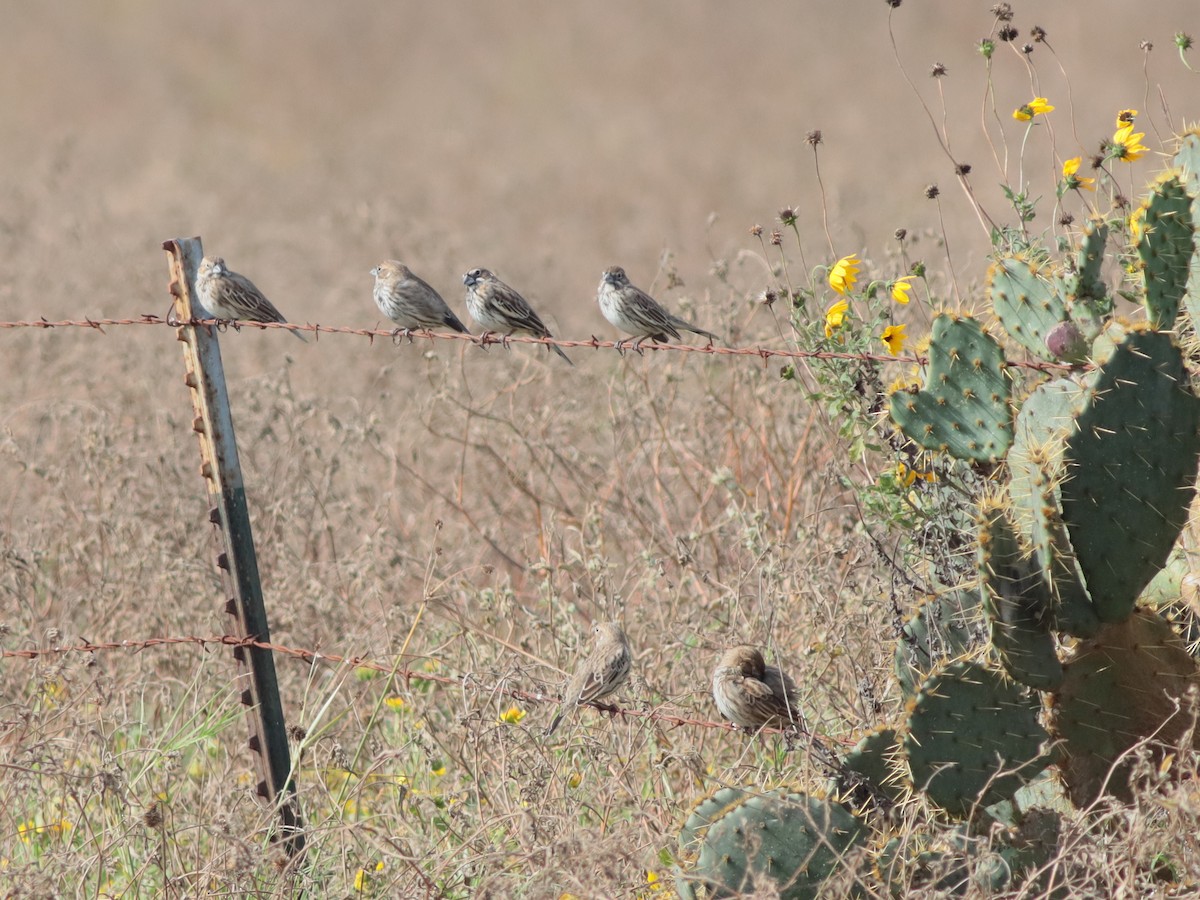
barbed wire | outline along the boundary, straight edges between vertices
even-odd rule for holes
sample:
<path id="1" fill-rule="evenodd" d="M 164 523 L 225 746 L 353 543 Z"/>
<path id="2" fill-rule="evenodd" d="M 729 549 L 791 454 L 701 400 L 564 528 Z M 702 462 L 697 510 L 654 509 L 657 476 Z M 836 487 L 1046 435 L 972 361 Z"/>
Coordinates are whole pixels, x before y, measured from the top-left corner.
<path id="1" fill-rule="evenodd" d="M 373 344 L 376 338 L 387 339 L 398 344 L 405 340 L 412 344 L 416 339 L 463 341 L 485 348 L 495 345 L 507 346 L 512 343 L 541 344 L 569 349 L 615 350 L 620 354 L 631 352 L 677 352 L 729 357 L 756 357 L 767 363 L 773 358 L 888 362 L 927 365 L 928 356 L 772 348 L 759 346 L 729 347 L 712 344 L 701 345 L 645 343 L 635 350 L 625 341 L 602 340 L 594 335 L 585 340 L 534 337 L 525 335 L 469 334 L 417 330 L 409 333 L 394 329 L 384 330 L 312 324 L 240 321 L 209 319 L 177 321 L 151 314 L 143 314 L 133 318 L 109 318 L 73 320 L 34 320 L 0 321 L 0 329 L 28 329 L 87 328 L 107 334 L 104 328 L 130 326 L 166 326 L 171 327 L 209 325 L 222 332 L 249 329 L 276 329 L 312 333 L 318 341 L 323 333 L 367 337 Z M 1004 367 L 1031 369 L 1046 372 L 1088 369 L 1087 365 L 1031 360 L 1003 360 Z"/>
<path id="2" fill-rule="evenodd" d="M 35 660 L 42 657 L 124 650 L 138 652 L 152 648 L 185 645 L 207 647 L 211 645 L 235 648 L 257 648 L 309 662 L 327 662 L 376 671 L 403 679 L 407 688 L 414 679 L 462 688 L 536 704 L 559 704 L 560 697 L 499 684 L 490 685 L 477 681 L 470 673 L 454 676 L 399 667 L 393 664 L 379 662 L 368 657 L 339 654 L 260 641 L 251 638 L 225 634 L 208 636 L 176 636 L 103 642 L 84 641 L 78 644 L 37 649 L 0 650 L 0 658 Z M 730 723 L 693 718 L 655 709 L 642 709 L 609 705 L 601 702 L 583 703 L 615 717 L 643 719 L 672 725 L 731 731 L 741 730 Z M 766 734 L 795 734 L 794 730 L 766 727 L 759 731 Z"/>

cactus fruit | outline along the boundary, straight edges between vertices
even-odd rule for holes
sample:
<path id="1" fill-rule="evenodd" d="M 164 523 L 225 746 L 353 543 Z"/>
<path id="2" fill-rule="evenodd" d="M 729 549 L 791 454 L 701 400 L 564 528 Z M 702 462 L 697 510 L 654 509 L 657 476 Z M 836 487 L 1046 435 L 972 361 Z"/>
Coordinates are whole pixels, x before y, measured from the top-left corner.
<path id="1" fill-rule="evenodd" d="M 902 624 L 894 655 L 894 668 L 905 698 L 915 696 L 918 688 L 931 671 L 945 659 L 958 656 L 976 646 L 975 633 L 982 624 L 979 595 L 977 591 L 961 590 L 928 597 L 918 607 L 915 613 Z"/>
<path id="2" fill-rule="evenodd" d="M 1037 265 L 1020 256 L 997 259 L 988 270 L 988 284 L 995 314 L 1011 338 L 1031 353 L 1043 358 L 1052 358 L 1046 344 L 1047 337 L 1054 327 L 1068 318 L 1067 308 L 1059 285 L 1046 278 Z"/>
<path id="3" fill-rule="evenodd" d="M 986 500 L 981 511 L 979 534 L 979 569 L 985 607 L 991 620 L 992 644 L 1008 674 L 1018 682 L 1042 691 L 1051 690 L 1061 682 L 1063 673 L 1050 627 L 1053 619 L 1053 602 L 1048 585 L 1037 563 L 1022 554 L 1007 506 L 1002 501 Z"/>
<path id="4" fill-rule="evenodd" d="M 1004 369 L 1003 351 L 995 339 L 985 333 L 977 320 L 940 315 L 933 322 L 925 387 L 915 393 L 901 389 L 890 396 L 891 417 L 908 437 L 926 449 L 945 451 L 960 459 L 981 462 L 996 461 L 1004 456 L 1012 440 L 1011 412 L 1009 406 L 1011 386 Z"/>
<path id="5" fill-rule="evenodd" d="M 1191 209 L 1192 201 L 1177 173 L 1169 173 L 1160 178 L 1143 206 L 1141 234 L 1137 244 L 1137 250 L 1142 262 L 1145 290 L 1144 300 L 1151 326 L 1157 329 L 1172 329 L 1185 293 L 1194 254 L 1194 228 Z"/>
<path id="6" fill-rule="evenodd" d="M 1062 743 L 1058 769 L 1073 804 L 1084 809 L 1105 792 L 1127 802 L 1131 799 L 1130 775 L 1133 761 L 1128 751 L 1143 740 L 1151 741 L 1152 756 L 1160 761 L 1193 726 L 1194 716 L 1187 699 L 1189 690 L 1200 685 L 1200 670 L 1178 637 L 1160 615 L 1139 611 L 1123 622 L 1105 626 L 1096 637 L 1081 644 L 1065 667 L 1064 682 L 1052 696 L 1050 730 Z M 1200 747 L 1200 732 L 1191 733 L 1193 746 Z"/>
<path id="7" fill-rule="evenodd" d="M 1048 736 L 1037 720 L 1040 701 L 1000 673 L 975 662 L 960 660 L 942 667 L 925 681 L 912 704 L 903 744 L 915 788 L 926 792 L 931 801 L 953 816 L 966 817 L 978 808 L 1009 799 L 1022 785 L 1031 780 L 1050 762 L 1042 748 Z"/>
<path id="8" fill-rule="evenodd" d="M 1096 374 L 1094 384 L 1066 442 L 1064 454 L 1067 475 L 1061 482 L 1062 515 L 1092 604 L 1101 621 L 1116 622 L 1128 617 L 1139 594 L 1164 564 L 1187 519 L 1200 455 L 1200 403 L 1187 386 L 1181 353 L 1168 333 L 1132 330 Z"/>
<path id="9" fill-rule="evenodd" d="M 826 879 L 844 864 L 847 853 L 866 842 L 867 827 L 841 806 L 800 793 L 777 791 L 753 793 L 743 791 L 739 800 L 731 805 L 716 801 L 704 814 L 710 821 L 703 829 L 696 823 L 684 829 L 692 838 L 681 850 L 697 853 L 691 872 L 677 874 L 676 885 L 681 897 L 695 897 L 695 883 L 706 885 L 712 897 L 736 897 L 761 885 L 770 887 L 773 896 L 801 900 L 815 897 Z"/>

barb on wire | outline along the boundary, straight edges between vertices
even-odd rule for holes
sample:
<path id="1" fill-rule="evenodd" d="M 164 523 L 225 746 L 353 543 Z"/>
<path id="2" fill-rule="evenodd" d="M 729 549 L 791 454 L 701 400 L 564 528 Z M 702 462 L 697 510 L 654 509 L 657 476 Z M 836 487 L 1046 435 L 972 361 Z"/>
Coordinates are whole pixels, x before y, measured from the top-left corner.
<path id="1" fill-rule="evenodd" d="M 373 660 L 368 657 L 340 655 L 311 649 L 291 647 L 232 635 L 179 636 L 105 642 L 94 642 L 85 639 L 79 644 L 38 649 L 0 650 L 0 657 L 32 660 L 47 656 L 126 650 L 136 652 L 157 647 L 182 645 L 244 647 L 255 647 L 310 662 L 322 661 L 373 670 L 403 678 L 406 686 L 414 679 L 457 687 L 469 687 L 478 692 L 507 697 L 531 703 L 559 703 L 559 697 L 501 685 L 486 685 L 475 681 L 470 675 L 452 676 L 405 668 Z M 621 708 L 601 703 L 587 703 L 595 708 L 615 717 L 641 719 L 679 726 L 736 731 L 737 727 L 729 723 L 687 717 L 656 709 Z M 766 727 L 759 729 L 764 733 L 792 734 L 790 730 Z"/>
<path id="2" fill-rule="evenodd" d="M 340 334 L 367 337 L 372 344 L 376 338 L 386 338 L 398 344 L 406 338 L 410 344 L 417 339 L 461 341 L 475 344 L 485 349 L 493 345 L 507 346 L 512 343 L 543 344 L 567 348 L 584 348 L 598 350 L 614 350 L 621 355 L 630 352 L 626 346 L 592 336 L 586 340 L 542 338 L 525 335 L 470 334 L 418 331 L 406 335 L 398 330 L 381 330 L 314 324 L 238 321 L 207 319 L 176 322 L 151 313 L 132 318 L 117 318 L 50 321 L 46 319 L 18 321 L 0 321 L 0 329 L 39 328 L 89 328 L 106 334 L 105 326 L 153 326 L 208 325 L 223 330 L 239 331 L 244 328 L 278 329 L 313 333 L 318 340 L 321 334 Z M 773 358 L 866 361 L 888 362 L 926 365 L 929 358 L 916 355 L 900 355 L 771 348 L 759 346 L 729 347 L 712 344 L 698 345 L 645 343 L 636 352 L 670 352 L 693 353 L 725 357 L 759 357 L 765 364 Z M 1092 366 L 1033 360 L 1004 360 L 1005 367 L 1030 369 L 1047 372 L 1086 370 Z"/>

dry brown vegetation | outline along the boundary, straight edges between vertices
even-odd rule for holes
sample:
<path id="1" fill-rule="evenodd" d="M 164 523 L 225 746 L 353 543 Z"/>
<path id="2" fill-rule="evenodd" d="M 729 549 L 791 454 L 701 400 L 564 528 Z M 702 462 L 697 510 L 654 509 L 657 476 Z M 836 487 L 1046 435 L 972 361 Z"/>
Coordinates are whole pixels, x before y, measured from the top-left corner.
<path id="1" fill-rule="evenodd" d="M 694 354 L 573 351 L 574 371 L 538 348 L 325 336 L 307 348 L 276 332 L 245 331 L 221 338 L 274 641 L 470 678 L 455 689 L 286 657 L 277 663 L 288 722 L 305 730 L 296 777 L 310 834 L 309 896 L 353 896 L 359 870 L 372 873 L 362 892 L 377 896 L 623 897 L 653 894 L 687 806 L 719 784 L 821 783 L 807 755 L 727 731 L 578 712 L 550 742 L 541 736 L 553 704 L 523 704 L 520 722 L 503 722 L 507 687 L 553 692 L 595 618 L 621 619 L 635 647 L 635 674 L 619 702 L 712 721 L 707 676 L 718 648 L 743 640 L 767 647 L 797 679 L 812 723 L 836 745 L 891 713 L 895 602 L 910 602 L 879 559 L 843 479 L 870 471 L 846 455 L 827 416 L 771 363 Z M 614 336 L 594 305 L 601 269 L 618 262 L 667 304 L 739 345 L 789 346 L 788 311 L 758 302 L 779 266 L 746 231 L 790 203 L 800 207 L 809 265 L 830 263 L 806 131 L 822 128 L 821 172 L 835 253 L 884 253 L 894 228 L 908 227 L 946 304 L 956 275 L 967 298 L 989 248 L 891 55 L 884 3 L 853 0 L 816 11 L 795 3 L 427 4 L 125 3 L 1 4 L 0 320 L 164 313 L 168 300 L 162 239 L 195 234 L 258 283 L 291 320 L 368 327 L 378 322 L 367 271 L 383 257 L 400 256 L 461 310 L 461 272 L 485 264 L 525 293 L 562 337 Z M 0 330 L 0 620 L 6 651 L 226 630 L 178 345 L 165 328 Z M 228 650 L 190 646 L 3 659 L 0 674 L 0 885 L 19 896 L 280 896 L 296 889 L 265 836 L 273 817 L 252 798 L 253 767 Z M 1042 20 L 1073 83 L 1079 134 L 1103 133 L 1115 108 L 1142 105 L 1167 135 L 1171 126 L 1149 85 L 1182 104 L 1196 84 L 1165 64 L 1173 31 L 1197 23 L 1192 2 L 1048 12 Z M 1135 888 L 1158 850 L 1169 850 L 1184 879 L 1196 877 L 1195 806 L 1168 796 L 1102 833 L 1082 826 L 1070 836 L 1069 862 L 1099 894 Z M 991 27 L 985 4 L 911 4 L 894 19 L 902 60 L 921 79 L 935 58 L 950 67 L 948 110 L 961 126 L 960 158 L 991 162 L 974 131 L 983 79 L 973 43 Z M 1028 80 L 1008 75 L 1006 108 L 1028 100 Z M 941 215 L 920 193 L 932 181 L 945 183 Z M 1145 80 L 1140 38 L 1161 45 Z M 931 233 L 952 236 L 949 260 Z"/>

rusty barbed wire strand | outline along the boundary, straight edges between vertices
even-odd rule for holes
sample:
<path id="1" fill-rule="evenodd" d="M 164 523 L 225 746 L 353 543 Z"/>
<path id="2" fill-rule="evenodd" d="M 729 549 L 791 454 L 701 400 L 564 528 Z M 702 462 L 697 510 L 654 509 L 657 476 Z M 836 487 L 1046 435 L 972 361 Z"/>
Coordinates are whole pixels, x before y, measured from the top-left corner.
<path id="1" fill-rule="evenodd" d="M 559 704 L 560 697 L 506 686 L 501 684 L 489 685 L 476 681 L 471 674 L 452 676 L 398 667 L 365 657 L 345 655 L 260 641 L 254 639 L 225 634 L 208 636 L 178 636 L 103 642 L 93 642 L 85 639 L 81 644 L 36 649 L 0 650 L 0 660 L 8 658 L 34 660 L 42 657 L 127 650 L 136 652 L 152 648 L 184 645 L 258 648 L 309 662 L 323 661 L 376 671 L 402 678 L 407 686 L 414 679 L 474 690 L 494 696 L 502 696 L 538 704 Z M 692 718 L 653 709 L 622 708 L 602 703 L 584 703 L 613 717 L 638 718 L 679 726 L 738 731 L 731 723 Z M 795 734 L 789 730 L 766 727 L 759 730 L 765 734 Z M 822 739 L 838 741 L 822 734 Z"/>
<path id="2" fill-rule="evenodd" d="M 616 341 L 601 339 L 593 335 L 587 340 L 540 338 L 524 335 L 509 336 L 416 331 L 406 337 L 395 329 L 385 330 L 314 324 L 238 321 L 207 319 L 175 322 L 154 314 L 143 314 L 135 318 L 112 318 L 73 320 L 48 320 L 0 321 L 0 329 L 26 329 L 87 328 L 106 334 L 105 327 L 210 325 L 222 332 L 249 329 L 278 329 L 313 333 L 318 341 L 321 334 L 337 334 L 367 337 L 373 345 L 376 338 L 385 338 L 398 344 L 406 340 L 411 343 L 418 339 L 460 341 L 475 344 L 485 349 L 490 346 L 517 343 L 554 345 L 565 349 L 578 348 L 615 351 L 622 354 L 632 351 L 626 340 L 620 348 Z M 769 348 L 760 346 L 730 347 L 713 345 L 663 344 L 647 342 L 634 352 L 677 352 L 729 357 L 757 357 L 767 364 L 772 358 L 867 361 L 928 365 L 928 357 L 919 356 Z M 1006 360 L 1002 364 L 1011 368 L 1024 368 L 1046 372 L 1088 370 L 1092 366 L 1032 360 Z"/>

